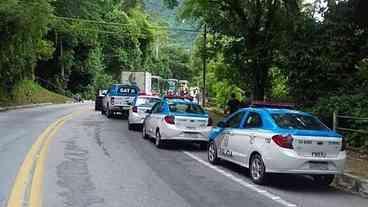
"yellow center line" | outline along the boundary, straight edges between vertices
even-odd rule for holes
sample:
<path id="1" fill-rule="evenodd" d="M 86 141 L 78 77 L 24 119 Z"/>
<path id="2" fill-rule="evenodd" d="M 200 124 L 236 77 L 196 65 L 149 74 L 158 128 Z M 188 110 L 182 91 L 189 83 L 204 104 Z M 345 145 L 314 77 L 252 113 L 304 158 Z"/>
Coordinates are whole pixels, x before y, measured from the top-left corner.
<path id="1" fill-rule="evenodd" d="M 19 170 L 14 183 L 7 203 L 7 207 L 42 207 L 42 195 L 43 185 L 44 167 L 45 161 L 47 156 L 48 148 L 54 136 L 63 125 L 74 116 L 82 112 L 83 111 L 78 111 L 62 117 L 47 127 L 43 132 L 37 139 L 27 154 Z"/>

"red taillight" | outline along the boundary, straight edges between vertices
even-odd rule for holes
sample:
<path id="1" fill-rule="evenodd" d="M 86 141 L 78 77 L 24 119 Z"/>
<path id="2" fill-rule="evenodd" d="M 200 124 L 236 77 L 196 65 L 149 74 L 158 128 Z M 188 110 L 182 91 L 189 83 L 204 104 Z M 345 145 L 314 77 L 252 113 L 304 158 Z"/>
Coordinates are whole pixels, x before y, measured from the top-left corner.
<path id="1" fill-rule="evenodd" d="M 175 117 L 173 116 L 165 116 L 165 118 L 164 119 L 167 124 L 175 124 Z"/>
<path id="2" fill-rule="evenodd" d="M 279 146 L 283 148 L 292 149 L 293 149 L 293 137 L 291 135 L 285 136 L 280 135 L 276 135 L 272 137 L 272 140 Z"/>
<path id="3" fill-rule="evenodd" d="M 341 151 L 345 151 L 346 149 L 346 144 L 347 146 L 346 140 L 347 139 L 343 138 L 342 139 Z"/>
<path id="4" fill-rule="evenodd" d="M 136 113 L 138 112 L 138 107 L 136 106 L 135 105 L 132 109 L 133 112 Z"/>
<path id="5" fill-rule="evenodd" d="M 111 100 L 111 105 L 114 105 L 114 97 L 112 97 Z"/>
<path id="6" fill-rule="evenodd" d="M 208 125 L 206 126 L 212 126 L 213 122 L 211 117 L 208 117 Z"/>

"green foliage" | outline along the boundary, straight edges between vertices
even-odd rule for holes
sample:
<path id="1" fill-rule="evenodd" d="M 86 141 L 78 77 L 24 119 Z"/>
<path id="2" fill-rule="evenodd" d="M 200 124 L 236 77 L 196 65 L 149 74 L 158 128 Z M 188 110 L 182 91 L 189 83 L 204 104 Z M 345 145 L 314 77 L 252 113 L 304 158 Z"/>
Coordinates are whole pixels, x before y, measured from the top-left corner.
<path id="1" fill-rule="evenodd" d="M 346 95 L 334 96 L 327 98 L 321 98 L 314 107 L 314 113 L 318 115 L 328 123 L 332 124 L 331 122 L 333 113 L 335 110 L 338 114 L 356 117 L 368 118 L 368 110 L 366 106 L 368 105 L 368 94 L 366 90 L 365 93 L 358 94 L 354 95 Z M 355 147 L 360 147 L 368 149 L 367 134 L 358 133 L 354 132 L 350 132 L 338 131 L 346 137 L 350 146 Z M 368 131 L 368 121 L 352 119 L 338 118 L 338 126 L 344 128 L 348 128 L 358 130 L 364 130 Z"/>
<path id="2" fill-rule="evenodd" d="M 339 3 L 337 8 L 327 13 L 324 22 L 316 22 L 313 18 L 307 17 L 297 25 L 298 27 L 286 49 L 287 51 L 283 68 L 288 77 L 289 83 L 290 93 L 298 103 L 311 106 L 316 102 L 319 97 L 323 97 L 340 94 L 352 94 L 361 92 L 364 80 L 360 76 L 359 67 L 364 68 L 364 62 L 359 62 L 366 57 L 366 53 L 368 46 L 367 42 L 368 36 L 368 30 L 361 27 L 354 22 L 353 17 L 353 1 Z"/>
<path id="3" fill-rule="evenodd" d="M 8 93 L 14 85 L 17 82 L 25 78 L 32 78 L 34 66 L 39 59 L 50 57 L 53 51 L 51 43 L 42 39 L 47 30 L 52 18 L 52 9 L 48 1 L 49 0 L 6 0 L 0 2 L 0 38 L 1 42 L 0 47 L 0 84 L 7 87 L 6 92 Z"/>
<path id="4" fill-rule="evenodd" d="M 22 80 L 24 81 L 19 81 L 13 88 L 10 94 L 11 95 L 5 96 L 0 91 L 0 106 L 19 105 L 39 103 L 45 103 L 49 102 L 54 103 L 64 103 L 69 100 L 67 97 L 49 91 L 43 88 L 34 82 L 30 80 Z"/>
<path id="5" fill-rule="evenodd" d="M 228 64 L 234 65 L 241 77 L 248 79 L 248 85 L 252 85 L 253 94 L 255 99 L 263 100 L 265 94 L 265 90 L 269 87 L 269 69 L 277 63 L 275 57 L 282 46 L 287 36 L 285 34 L 293 29 L 294 20 L 298 18 L 300 11 L 297 0 L 292 1 L 276 0 L 268 0 L 264 1 L 256 0 L 248 0 L 244 1 L 236 0 L 227 0 L 215 2 L 207 0 L 200 1 L 192 0 L 186 0 L 181 10 L 181 14 L 182 18 L 192 18 L 207 26 L 211 33 L 216 34 L 214 38 L 215 45 L 223 49 L 224 60 Z M 229 77 L 228 80 L 235 80 Z"/>

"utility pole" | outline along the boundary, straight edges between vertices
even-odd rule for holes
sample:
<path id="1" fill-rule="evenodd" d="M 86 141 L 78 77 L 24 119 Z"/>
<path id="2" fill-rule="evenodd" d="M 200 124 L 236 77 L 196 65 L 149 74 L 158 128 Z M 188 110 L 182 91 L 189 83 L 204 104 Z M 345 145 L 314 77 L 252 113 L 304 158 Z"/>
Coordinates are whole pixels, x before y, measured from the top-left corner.
<path id="1" fill-rule="evenodd" d="M 203 83 L 202 100 L 202 106 L 205 107 L 206 105 L 206 76 L 207 58 L 207 27 L 205 23 L 204 27 L 203 42 L 203 75 Z"/>

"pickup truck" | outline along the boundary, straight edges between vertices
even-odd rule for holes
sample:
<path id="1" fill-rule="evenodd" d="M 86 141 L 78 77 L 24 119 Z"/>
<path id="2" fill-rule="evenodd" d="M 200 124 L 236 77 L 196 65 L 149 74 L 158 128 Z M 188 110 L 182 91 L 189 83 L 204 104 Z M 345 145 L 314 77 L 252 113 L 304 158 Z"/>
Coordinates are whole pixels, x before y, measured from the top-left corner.
<path id="1" fill-rule="evenodd" d="M 128 117 L 129 113 L 129 110 L 132 104 L 133 104 L 139 93 L 139 88 L 135 86 L 128 85 L 122 84 L 113 84 L 107 92 L 103 100 L 103 108 L 101 112 L 101 113 L 106 115 L 110 119 L 115 113 L 119 113 L 126 117 Z"/>

